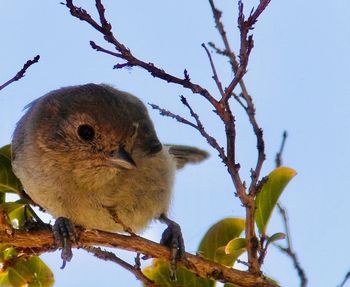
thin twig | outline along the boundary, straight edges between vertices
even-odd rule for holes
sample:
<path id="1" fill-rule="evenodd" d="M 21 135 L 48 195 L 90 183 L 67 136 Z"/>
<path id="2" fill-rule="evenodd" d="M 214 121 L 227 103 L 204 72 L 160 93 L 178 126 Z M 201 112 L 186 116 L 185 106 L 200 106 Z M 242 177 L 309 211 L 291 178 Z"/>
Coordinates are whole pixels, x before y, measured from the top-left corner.
<path id="1" fill-rule="evenodd" d="M 225 103 L 230 98 L 235 87 L 239 84 L 242 90 L 243 94 L 248 95 L 245 85 L 242 79 L 246 71 L 248 63 L 249 55 L 253 47 L 253 40 L 251 35 L 248 36 L 249 31 L 253 29 L 253 26 L 256 22 L 258 18 L 268 5 L 271 0 L 261 0 L 258 6 L 253 13 L 252 12 L 246 21 L 243 12 L 243 2 L 239 0 L 239 14 L 238 21 L 241 37 L 241 44 L 239 56 L 240 61 L 238 64 L 237 58 L 230 46 L 224 26 L 221 20 L 222 12 L 215 7 L 214 0 L 209 0 L 210 5 L 212 10 L 215 21 L 216 27 L 223 41 L 224 47 L 225 47 L 221 54 L 227 55 L 230 61 L 235 77 L 228 86 L 225 91 L 225 96 L 220 100 Z M 221 50 L 215 49 L 219 52 Z"/>
<path id="2" fill-rule="evenodd" d="M 0 85 L 0 90 L 4 89 L 5 87 L 14 82 L 19 80 L 26 75 L 25 74 L 25 73 L 28 68 L 32 65 L 38 62 L 40 58 L 40 56 L 38 55 L 34 57 L 33 60 L 29 60 L 25 63 L 20 71 L 12 78 L 6 82 L 4 84 Z"/>
<path id="3" fill-rule="evenodd" d="M 350 271 L 348 271 L 345 276 L 343 280 L 340 285 L 337 286 L 339 287 L 344 287 L 346 282 L 350 279 Z"/>
<path id="4" fill-rule="evenodd" d="M 246 21 L 243 11 L 244 6 L 242 0 L 239 0 L 238 4 L 239 10 L 238 25 L 240 32 L 241 39 L 240 44 L 239 60 L 239 64 L 235 69 L 235 76 L 225 91 L 225 97 L 220 100 L 224 102 L 228 100 L 231 96 L 231 94 L 234 89 L 241 80 L 246 72 L 247 67 L 250 53 L 254 45 L 253 39 L 252 35 L 248 35 L 249 31 L 253 29 L 253 25 L 256 23 L 258 18 L 261 14 L 266 8 L 270 2 L 270 0 L 261 0 L 257 8 L 251 12 L 251 13 Z"/>
<path id="5" fill-rule="evenodd" d="M 287 247 L 285 247 L 275 244 L 280 250 L 282 252 L 286 254 L 291 259 L 300 279 L 300 287 L 306 287 L 308 280 L 306 274 L 299 261 L 296 253 L 293 249 L 291 240 L 291 236 L 289 222 L 286 209 L 279 203 L 277 203 L 277 207 L 282 218 L 284 226 L 284 230 L 286 237 Z M 282 165 L 283 159 L 282 157 L 287 137 L 287 131 L 284 131 L 282 137 L 280 148 L 275 158 L 276 168 Z"/>
<path id="6" fill-rule="evenodd" d="M 150 106 L 154 109 L 159 111 L 160 115 L 167 117 L 169 117 L 174 119 L 177 121 L 186 125 L 188 125 L 198 130 L 198 126 L 190 121 L 186 119 L 181 116 L 175 114 L 170 111 L 160 107 L 158 105 L 149 103 Z"/>
<path id="7" fill-rule="evenodd" d="M 222 12 L 218 10 L 214 3 L 214 0 L 209 0 L 210 5 L 211 7 L 215 22 L 217 28 L 219 33 L 221 36 L 224 46 L 224 50 L 220 50 L 213 44 L 215 43 L 210 43 L 210 46 L 214 48 L 219 54 L 224 55 L 228 57 L 230 61 L 232 69 L 235 75 L 236 74 L 239 67 L 239 63 L 238 62 L 235 54 L 232 50 L 230 46 L 224 26 L 221 20 Z M 241 79 L 239 83 L 241 88 L 243 92 L 244 93 L 248 94 L 246 90 L 246 88 L 243 79 Z"/>
<path id="8" fill-rule="evenodd" d="M 164 116 L 172 118 L 179 122 L 190 126 L 194 128 L 201 133 L 201 134 L 213 148 L 217 150 L 221 159 L 225 161 L 226 157 L 224 149 L 219 145 L 215 138 L 211 136 L 207 133 L 198 116 L 193 110 L 188 103 L 185 97 L 181 96 L 181 100 L 184 105 L 188 108 L 192 117 L 196 120 L 196 124 L 195 124 L 188 120 L 176 114 L 175 114 L 168 110 L 162 108 L 157 105 L 153 104 L 149 104 L 152 108 L 158 110 L 162 116 Z"/>
<path id="9" fill-rule="evenodd" d="M 233 89 L 236 87 L 237 83 L 239 83 L 241 89 L 244 94 L 248 94 L 246 86 L 244 82 L 243 77 L 245 72 L 243 68 L 240 69 L 240 66 L 238 62 L 235 54 L 232 50 L 229 44 L 224 27 L 221 21 L 221 17 L 222 13 L 215 7 L 213 1 L 209 0 L 210 4 L 211 4 L 216 26 L 222 38 L 224 45 L 224 50 L 217 48 L 214 43 L 210 42 L 209 44 L 218 54 L 222 55 L 227 56 L 231 65 L 232 71 L 234 72 L 235 76 L 231 83 L 230 92 L 232 96 Z M 223 101 L 228 101 L 230 94 L 228 94 L 226 89 L 225 93 L 227 95 Z"/>
<path id="10" fill-rule="evenodd" d="M 140 268 L 138 268 L 130 264 L 118 257 L 113 253 L 96 247 L 90 246 L 84 246 L 83 249 L 90 253 L 94 254 L 96 257 L 106 261 L 110 261 L 115 263 L 134 274 L 137 279 L 141 281 L 144 285 L 144 286 L 151 287 L 160 287 L 156 284 L 150 279 L 143 274 Z"/>
<path id="11" fill-rule="evenodd" d="M 217 86 L 220 93 L 221 97 L 224 97 L 224 93 L 221 82 L 220 81 L 218 77 L 216 69 L 211 55 L 208 49 L 204 43 L 202 43 L 202 46 L 205 50 L 209 59 L 213 74 L 213 78 Z"/>
<path id="12" fill-rule="evenodd" d="M 287 131 L 284 131 L 282 137 L 282 139 L 280 149 L 276 155 L 275 160 L 276 167 L 280 167 L 281 166 L 283 161 L 282 160 L 282 155 L 284 148 L 287 137 L 288 136 Z"/>
<path id="13" fill-rule="evenodd" d="M 90 24 L 94 28 L 104 35 L 106 41 L 114 45 L 116 49 L 119 53 L 115 53 L 101 47 L 91 41 L 91 45 L 95 50 L 112 55 L 125 60 L 128 64 L 121 64 L 121 66 L 126 66 L 130 67 L 137 66 L 142 68 L 149 72 L 153 76 L 171 83 L 178 84 L 190 90 L 195 94 L 199 94 L 206 98 L 214 107 L 219 105 L 218 103 L 210 93 L 199 85 L 193 83 L 186 78 L 182 79 L 172 75 L 157 67 L 152 63 L 143 61 L 134 56 L 131 51 L 116 39 L 113 33 L 111 24 L 106 20 L 104 7 L 100 0 L 96 0 L 96 8 L 99 14 L 101 24 L 99 24 L 89 15 L 87 11 L 79 7 L 75 7 L 72 0 L 66 0 L 66 5 L 69 9 L 71 14 L 75 17 Z"/>
<path id="14" fill-rule="evenodd" d="M 243 98 L 242 94 L 238 95 L 237 95 L 234 93 L 232 93 L 232 94 L 234 98 L 246 112 L 247 110 L 247 106 L 245 105 L 241 99 L 242 98 Z"/>
<path id="15" fill-rule="evenodd" d="M 282 252 L 288 255 L 291 259 L 300 279 L 300 286 L 302 287 L 306 287 L 307 285 L 308 280 L 306 274 L 304 270 L 301 266 L 300 262 L 298 259 L 296 252 L 293 250 L 291 240 L 289 223 L 286 211 L 278 202 L 277 206 L 280 213 L 283 219 L 287 243 L 287 247 L 279 246 L 281 245 L 276 245 Z"/>

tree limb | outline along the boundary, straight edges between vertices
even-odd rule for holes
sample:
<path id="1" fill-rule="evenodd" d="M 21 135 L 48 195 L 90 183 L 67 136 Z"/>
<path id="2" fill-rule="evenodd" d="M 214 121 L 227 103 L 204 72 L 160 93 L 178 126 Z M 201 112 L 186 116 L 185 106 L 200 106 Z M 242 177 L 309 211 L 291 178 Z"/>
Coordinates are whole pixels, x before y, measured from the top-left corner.
<path id="1" fill-rule="evenodd" d="M 78 230 L 77 241 L 73 246 L 79 248 L 85 248 L 88 246 L 101 246 L 118 248 L 144 254 L 150 257 L 169 260 L 170 256 L 170 252 L 168 248 L 164 246 L 138 236 L 132 236 L 117 234 L 94 230 L 82 230 Z M 208 278 L 222 282 L 237 284 L 244 287 L 254 287 L 259 286 L 276 287 L 277 285 L 267 280 L 263 277 L 254 275 L 247 272 L 232 269 L 198 256 L 196 256 L 186 253 L 184 257 L 185 259 L 181 261 L 185 268 L 204 278 Z M 33 231 L 30 232 L 15 230 L 10 234 L 0 229 L 0 242 L 3 244 L 8 244 L 26 252 L 38 254 L 50 251 L 54 251 L 58 249 L 52 233 L 50 230 Z"/>

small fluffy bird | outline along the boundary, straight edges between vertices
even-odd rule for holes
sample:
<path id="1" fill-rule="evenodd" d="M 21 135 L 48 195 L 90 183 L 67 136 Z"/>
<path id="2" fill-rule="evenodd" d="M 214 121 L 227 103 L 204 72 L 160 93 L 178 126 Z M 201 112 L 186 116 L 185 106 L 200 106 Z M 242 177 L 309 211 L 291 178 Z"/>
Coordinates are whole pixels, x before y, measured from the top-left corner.
<path id="1" fill-rule="evenodd" d="M 145 106 L 139 99 L 132 95 L 115 89 L 107 85 L 87 84 L 86 85 L 67 87 L 52 91 L 28 105 L 28 110 L 18 123 L 14 133 L 12 144 L 12 160 L 14 172 L 22 182 L 25 192 L 36 203 L 65 224 L 70 223 L 92 229 L 114 232 L 129 230 L 136 232 L 142 231 L 152 219 L 160 219 L 169 225 L 173 222 L 166 217 L 170 204 L 175 171 L 188 162 L 200 162 L 208 156 L 206 152 L 193 147 L 183 146 L 161 145 Z M 71 260 L 67 254 L 65 260 Z"/>

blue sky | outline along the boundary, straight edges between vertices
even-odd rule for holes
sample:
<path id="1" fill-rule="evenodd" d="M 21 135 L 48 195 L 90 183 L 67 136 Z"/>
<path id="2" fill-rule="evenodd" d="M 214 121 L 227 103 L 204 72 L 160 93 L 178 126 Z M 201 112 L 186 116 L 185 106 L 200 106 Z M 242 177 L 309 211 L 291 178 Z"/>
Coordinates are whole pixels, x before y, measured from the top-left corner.
<path id="1" fill-rule="evenodd" d="M 273 1 L 260 19 L 254 31 L 255 44 L 245 79 L 248 89 L 256 104 L 258 121 L 264 130 L 267 158 L 263 171 L 265 175 L 274 168 L 274 157 L 279 147 L 282 131 L 287 130 L 289 134 L 284 155 L 284 164 L 298 170 L 298 175 L 289 185 L 282 197 L 282 202 L 288 209 L 294 247 L 308 276 L 311 286 L 337 286 L 350 267 L 349 252 L 347 246 L 349 235 L 349 197 L 348 175 L 350 170 L 349 99 L 350 36 L 349 13 L 349 1 L 297 1 Z M 138 68 L 119 70 L 111 69 L 118 60 L 92 50 L 88 44 L 90 40 L 107 47 L 100 35 L 87 25 L 73 18 L 59 1 L 25 1 L 13 0 L 0 2 L 0 29 L 2 40 L 0 59 L 0 84 L 14 75 L 26 60 L 40 54 L 40 62 L 30 68 L 24 79 L 9 86 L 0 93 L 0 146 L 9 143 L 15 124 L 19 119 L 26 104 L 49 91 L 60 87 L 90 82 L 107 83 L 136 95 L 146 103 L 150 101 L 187 117 L 187 112 L 179 100 L 179 95 L 184 95 L 200 115 L 208 130 L 223 143 L 224 134 L 222 125 L 211 111 L 211 107 L 200 97 L 180 87 L 157 80 Z M 141 59 L 152 62 L 171 73 L 181 76 L 186 67 L 192 79 L 218 95 L 205 52 L 201 46 L 203 42 L 213 41 L 221 45 L 207 1 L 159 1 L 106 1 L 107 15 L 112 24 L 115 35 Z M 159 116 L 157 112 L 149 110 L 162 142 L 194 145 L 210 151 L 212 157 L 202 165 L 190 166 L 178 173 L 170 216 L 182 226 L 188 251 L 194 252 L 202 236 L 209 226 L 225 216 L 243 216 L 243 210 L 233 194 L 234 190 L 224 167 L 215 153 L 195 131 L 172 120 Z M 57 286 L 93 286 L 110 284 L 120 279 L 120 286 L 139 286 L 133 275 L 110 263 L 104 263 L 81 251 L 75 251 L 73 260 L 62 272 L 58 252 L 42 256 L 55 272 Z M 255 141 L 244 113 L 235 105 L 233 109 L 237 117 L 237 137 L 238 158 L 242 168 L 242 176 L 249 181 L 249 171 L 256 159 Z M 298 286 L 298 279 L 290 261 L 272 247 L 267 256 L 264 271 L 278 280 L 284 286 Z M 236 50 L 239 46 L 236 25 L 237 1 L 221 1 L 216 4 L 224 13 L 224 21 L 233 46 Z M 232 74 L 226 60 L 213 55 L 220 76 L 224 84 L 230 81 Z M 145 233 L 154 240 L 158 240 L 164 226 L 155 223 Z M 283 230 L 278 214 L 274 214 L 269 229 L 271 233 Z M 91 12 L 94 0 L 80 1 Z M 117 251 L 124 256 L 131 258 L 126 253 Z"/>

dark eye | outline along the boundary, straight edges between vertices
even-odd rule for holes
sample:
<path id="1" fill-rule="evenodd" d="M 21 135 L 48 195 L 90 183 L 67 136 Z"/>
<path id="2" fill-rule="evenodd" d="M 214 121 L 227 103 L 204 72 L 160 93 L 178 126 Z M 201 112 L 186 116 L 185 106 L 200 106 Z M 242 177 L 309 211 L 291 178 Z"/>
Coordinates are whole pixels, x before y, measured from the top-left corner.
<path id="1" fill-rule="evenodd" d="M 77 131 L 80 138 L 84 140 L 85 141 L 89 141 L 93 140 L 94 136 L 95 136 L 95 132 L 93 128 L 89 125 L 85 124 L 79 126 Z"/>

